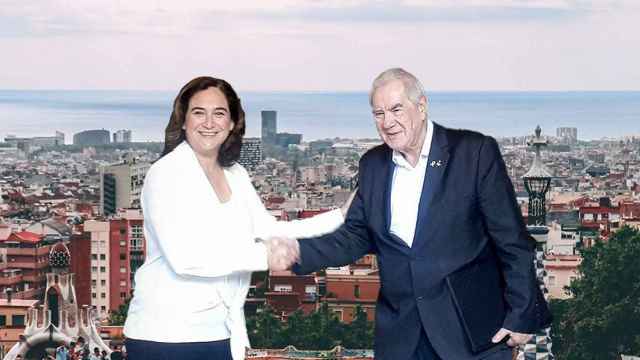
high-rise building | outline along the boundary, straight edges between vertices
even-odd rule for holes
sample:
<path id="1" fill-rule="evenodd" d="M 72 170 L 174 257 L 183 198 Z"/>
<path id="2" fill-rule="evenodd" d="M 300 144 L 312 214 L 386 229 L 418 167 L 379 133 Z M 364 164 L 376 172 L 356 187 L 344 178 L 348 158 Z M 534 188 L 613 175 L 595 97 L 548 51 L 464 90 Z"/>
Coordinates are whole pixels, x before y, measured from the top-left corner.
<path id="1" fill-rule="evenodd" d="M 575 145 L 577 142 L 577 128 L 573 127 L 559 127 L 556 131 L 556 135 L 563 143 L 571 145 Z"/>
<path id="2" fill-rule="evenodd" d="M 134 276 L 136 271 L 144 262 L 146 252 L 143 225 L 143 216 L 141 210 L 137 209 L 128 209 L 118 213 L 117 218 L 111 219 L 110 240 L 110 246 L 112 255 L 111 262 L 111 267 L 113 270 L 111 273 L 111 296 L 110 305 L 112 310 L 116 310 L 121 305 L 129 298 L 134 287 Z M 117 258 L 114 254 L 118 254 Z"/>
<path id="3" fill-rule="evenodd" d="M 141 211 L 137 209 L 130 209 L 119 212 L 114 218 L 101 221 L 91 220 L 84 222 L 84 228 L 85 232 L 91 240 L 91 305 L 96 308 L 101 318 L 106 318 L 110 311 L 115 311 L 131 297 L 135 272 L 144 262 L 145 252 L 145 245 L 143 229 L 143 217 Z"/>
<path id="4" fill-rule="evenodd" d="M 108 130 L 103 129 L 99 130 L 89 130 L 83 131 L 74 135 L 73 140 L 73 145 L 85 146 L 89 146 L 109 144 L 110 142 L 110 134 Z"/>
<path id="5" fill-rule="evenodd" d="M 277 124 L 277 112 L 274 110 L 263 110 L 261 112 L 262 126 L 261 130 L 263 147 L 267 147 L 272 146 L 276 144 Z"/>
<path id="6" fill-rule="evenodd" d="M 241 165 L 251 170 L 262 163 L 262 142 L 260 138 L 243 138 L 242 146 L 239 160 L 238 161 Z"/>
<path id="7" fill-rule="evenodd" d="M 151 164 L 144 162 L 139 162 L 129 153 L 122 163 L 103 167 L 101 173 L 100 211 L 105 215 L 115 214 L 118 208 L 140 208 L 140 196 L 145 175 Z"/>
<path id="8" fill-rule="evenodd" d="M 113 143 L 130 143 L 132 140 L 132 131 L 130 130 L 126 130 L 122 129 L 124 130 L 119 130 L 113 133 Z"/>
<path id="9" fill-rule="evenodd" d="M 69 248 L 71 256 L 71 272 L 75 274 L 76 293 L 76 297 L 79 307 L 85 306 L 91 306 L 91 295 L 92 291 L 91 284 L 92 277 L 91 270 L 91 247 L 92 249 L 91 232 L 83 231 L 79 233 L 74 233 L 71 237 L 68 248 Z"/>
<path id="10" fill-rule="evenodd" d="M 110 271 L 112 271 L 109 266 L 110 256 L 110 225 L 109 221 L 88 220 L 84 224 L 84 231 L 90 234 L 91 247 L 90 254 L 91 258 L 90 263 L 91 289 L 91 305 L 97 309 L 100 318 L 104 319 L 108 316 L 110 295 L 109 290 Z"/>
<path id="11" fill-rule="evenodd" d="M 26 138 L 18 137 L 14 135 L 7 135 L 4 140 L 4 142 L 26 153 L 45 147 L 59 146 L 64 145 L 65 137 L 63 132 L 56 131 L 54 136 L 46 137 L 46 136 Z"/>
<path id="12" fill-rule="evenodd" d="M 290 145 L 299 145 L 302 141 L 302 134 L 284 133 L 277 133 L 276 136 L 276 145 L 277 145 L 283 148 L 287 148 Z"/>

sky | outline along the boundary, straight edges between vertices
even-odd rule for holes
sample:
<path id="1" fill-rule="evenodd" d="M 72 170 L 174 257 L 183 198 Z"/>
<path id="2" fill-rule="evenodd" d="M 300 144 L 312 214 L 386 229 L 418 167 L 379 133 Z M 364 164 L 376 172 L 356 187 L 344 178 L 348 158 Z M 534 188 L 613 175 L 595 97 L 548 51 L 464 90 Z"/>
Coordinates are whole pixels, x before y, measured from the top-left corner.
<path id="1" fill-rule="evenodd" d="M 0 89 L 110 89 L 175 90 L 195 76 L 208 75 L 224 78 L 241 91 L 366 91 L 373 78 L 388 67 L 402 67 L 417 75 L 430 91 L 480 90 L 496 91 L 507 90 L 640 90 L 640 0 L 414 0 L 410 1 L 314 0 L 255 0 L 251 1 L 175 0 L 98 1 L 90 0 L 0 0 Z"/>

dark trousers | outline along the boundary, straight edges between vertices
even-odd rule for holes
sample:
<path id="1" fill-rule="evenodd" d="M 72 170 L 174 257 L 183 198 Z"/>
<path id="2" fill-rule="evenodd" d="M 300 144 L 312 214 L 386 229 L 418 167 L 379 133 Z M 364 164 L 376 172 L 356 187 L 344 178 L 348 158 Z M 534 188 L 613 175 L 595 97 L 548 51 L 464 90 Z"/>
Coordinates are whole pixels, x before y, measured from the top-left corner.
<path id="1" fill-rule="evenodd" d="M 125 343 L 128 360 L 225 360 L 232 360 L 229 339 L 219 341 L 205 342 L 181 343 L 167 343 L 130 339 L 126 339 Z"/>
<path id="2" fill-rule="evenodd" d="M 442 360 L 438 355 L 432 346 L 423 328 L 423 330 L 420 339 L 413 356 L 410 360 Z M 512 348 L 504 347 L 500 347 L 500 349 L 485 356 L 479 360 L 512 360 Z"/>

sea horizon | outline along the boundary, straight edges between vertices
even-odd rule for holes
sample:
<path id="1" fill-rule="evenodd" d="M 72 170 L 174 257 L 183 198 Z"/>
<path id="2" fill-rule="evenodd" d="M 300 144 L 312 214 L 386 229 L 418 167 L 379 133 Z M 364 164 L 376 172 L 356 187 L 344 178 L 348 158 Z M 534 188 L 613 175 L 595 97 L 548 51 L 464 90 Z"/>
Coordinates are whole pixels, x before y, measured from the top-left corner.
<path id="1" fill-rule="evenodd" d="M 592 140 L 640 136 L 640 91 L 632 90 L 571 90 L 529 91 L 465 90 L 461 91 L 427 91 L 430 118 L 439 124 L 454 128 L 465 128 L 482 132 L 495 137 L 512 137 L 529 135 L 538 124 L 542 127 L 544 135 L 555 135 L 556 127 L 577 127 L 579 140 Z M 176 91 L 162 90 L 120 90 L 104 89 L 88 90 L 44 89 L 30 90 L 25 89 L 5 90 L 0 91 L 0 141 L 10 134 L 21 137 L 52 136 L 56 130 L 65 133 L 65 143 L 71 143 L 74 133 L 86 130 L 103 128 L 112 132 L 121 129 L 132 129 L 134 142 L 162 141 Z M 302 133 L 304 141 L 331 138 L 378 138 L 370 111 L 367 91 L 238 91 L 245 109 L 248 137 L 260 136 L 260 110 L 278 110 L 278 132 Z"/>

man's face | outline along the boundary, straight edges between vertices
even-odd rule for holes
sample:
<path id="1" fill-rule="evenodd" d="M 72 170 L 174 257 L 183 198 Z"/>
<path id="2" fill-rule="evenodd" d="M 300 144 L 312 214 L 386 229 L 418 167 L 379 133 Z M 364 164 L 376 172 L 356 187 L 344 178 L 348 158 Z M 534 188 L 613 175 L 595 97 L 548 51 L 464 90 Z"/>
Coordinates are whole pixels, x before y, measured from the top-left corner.
<path id="1" fill-rule="evenodd" d="M 402 153 L 406 153 L 413 149 L 421 149 L 422 144 L 420 140 L 424 140 L 424 134 L 426 130 L 425 122 L 426 104 L 426 100 L 424 96 L 421 97 L 417 105 L 412 103 L 408 98 L 405 92 L 404 85 L 401 80 L 392 80 L 377 88 L 372 97 L 372 111 L 376 124 L 377 130 L 382 140 L 391 148 Z"/>

